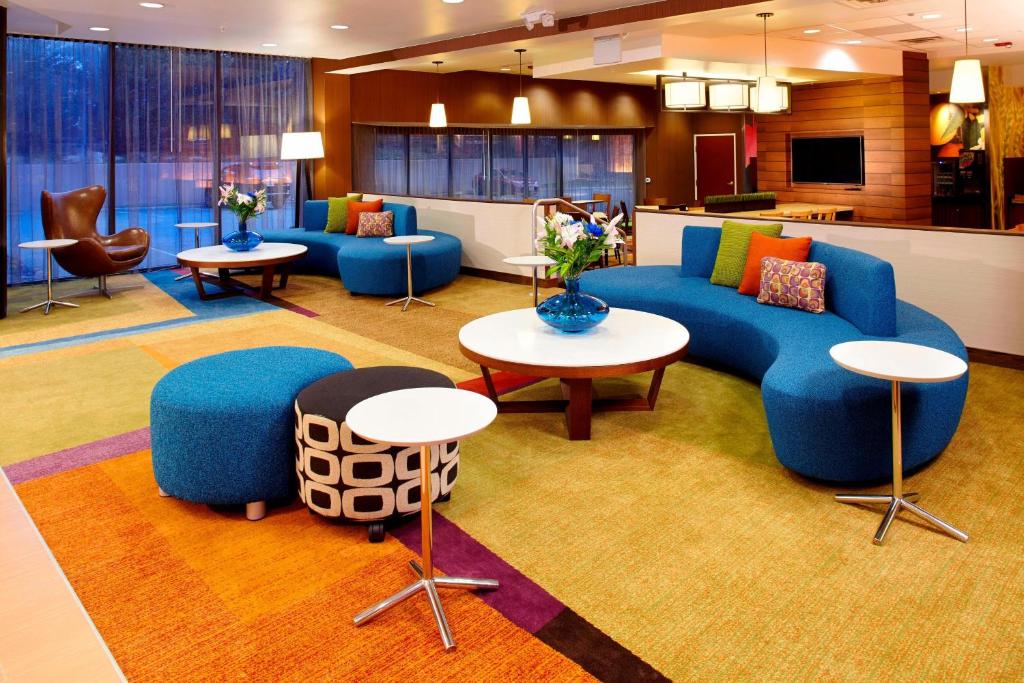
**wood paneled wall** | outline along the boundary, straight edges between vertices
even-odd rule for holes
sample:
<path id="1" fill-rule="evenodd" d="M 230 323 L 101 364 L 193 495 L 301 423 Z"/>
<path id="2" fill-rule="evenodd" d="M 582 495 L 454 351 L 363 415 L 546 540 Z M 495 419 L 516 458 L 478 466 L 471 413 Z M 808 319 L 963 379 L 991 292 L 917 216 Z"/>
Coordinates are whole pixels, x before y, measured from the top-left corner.
<path id="1" fill-rule="evenodd" d="M 891 223 L 929 223 L 931 219 L 931 175 L 928 126 L 929 105 L 927 56 L 906 51 L 903 56 L 904 72 L 902 76 L 795 86 L 792 90 L 792 115 L 762 116 L 758 118 L 758 190 L 776 192 L 780 202 L 832 203 L 855 206 L 855 220 Z M 790 140 L 793 135 L 830 134 L 863 134 L 865 139 L 865 185 L 857 191 L 845 191 L 840 187 L 825 185 L 793 185 L 790 181 Z"/>

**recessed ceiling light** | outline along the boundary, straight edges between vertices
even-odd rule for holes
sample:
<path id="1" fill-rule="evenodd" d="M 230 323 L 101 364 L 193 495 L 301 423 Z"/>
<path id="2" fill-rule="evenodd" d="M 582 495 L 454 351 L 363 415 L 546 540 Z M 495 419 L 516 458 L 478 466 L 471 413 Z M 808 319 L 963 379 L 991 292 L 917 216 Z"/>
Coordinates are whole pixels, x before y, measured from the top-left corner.
<path id="1" fill-rule="evenodd" d="M 144 8 L 153 9 L 158 9 L 166 7 L 163 3 L 156 2 L 140 2 L 139 5 Z"/>
<path id="2" fill-rule="evenodd" d="M 330 26 L 331 29 L 336 30 L 346 30 L 350 28 L 348 25 L 340 24 L 335 24 Z"/>
<path id="3" fill-rule="evenodd" d="M 956 32 L 960 32 L 960 33 L 973 31 L 973 27 L 958 27 L 960 28 L 956 28 Z"/>
<path id="4" fill-rule="evenodd" d="M 853 39 L 855 40 L 850 40 L 844 41 L 845 44 L 850 45 L 859 45 L 863 43 L 863 41 L 858 39 Z"/>
<path id="5" fill-rule="evenodd" d="M 983 39 L 983 42 L 987 43 L 991 43 L 999 41 L 999 37 L 991 37 Z"/>
<path id="6" fill-rule="evenodd" d="M 89 30 L 97 32 L 105 32 L 110 31 L 110 27 L 95 26 L 91 26 L 93 27 L 89 27 Z"/>
<path id="7" fill-rule="evenodd" d="M 445 4 L 460 4 L 464 1 L 462 0 L 443 0 L 441 1 Z"/>
<path id="8" fill-rule="evenodd" d="M 262 43 L 261 46 L 269 48 L 274 47 L 278 47 L 278 43 L 267 42 L 269 43 Z"/>
<path id="9" fill-rule="evenodd" d="M 803 30 L 803 33 L 809 35 L 817 34 L 821 32 L 821 29 L 813 28 L 811 29 L 807 29 Z"/>
<path id="10" fill-rule="evenodd" d="M 921 19 L 928 20 L 932 20 L 941 18 L 943 14 L 937 13 L 927 13 L 921 15 Z"/>
<path id="11" fill-rule="evenodd" d="M 505 67 L 501 67 L 500 70 L 503 71 L 511 71 L 511 67 L 507 67 L 507 66 Z"/>

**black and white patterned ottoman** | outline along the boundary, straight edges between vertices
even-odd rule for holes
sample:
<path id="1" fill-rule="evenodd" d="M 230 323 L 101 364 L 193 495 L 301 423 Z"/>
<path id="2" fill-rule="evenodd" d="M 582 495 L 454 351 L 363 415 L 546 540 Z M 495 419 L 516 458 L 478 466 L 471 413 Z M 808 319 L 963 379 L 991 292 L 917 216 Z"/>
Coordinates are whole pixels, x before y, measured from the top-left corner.
<path id="1" fill-rule="evenodd" d="M 365 441 L 351 432 L 343 421 L 349 410 L 363 400 L 384 393 L 409 388 L 432 387 L 453 388 L 455 383 L 442 374 L 422 368 L 386 366 L 360 369 L 332 375 L 318 381 L 302 391 L 295 401 L 295 434 L 297 445 L 296 465 L 299 497 L 311 511 L 331 520 L 369 524 L 369 540 L 376 542 L 384 539 L 385 522 L 420 512 L 419 449 Z M 431 447 L 431 488 L 434 501 L 447 501 L 458 475 L 459 442 Z"/>

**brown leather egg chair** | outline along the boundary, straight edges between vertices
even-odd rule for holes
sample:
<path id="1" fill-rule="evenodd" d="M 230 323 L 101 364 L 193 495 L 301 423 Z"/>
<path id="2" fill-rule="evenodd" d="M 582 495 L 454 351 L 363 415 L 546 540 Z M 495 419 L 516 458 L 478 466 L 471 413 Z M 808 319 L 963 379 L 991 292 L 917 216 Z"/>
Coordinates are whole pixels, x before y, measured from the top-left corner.
<path id="1" fill-rule="evenodd" d="M 75 245 L 53 251 L 53 255 L 58 264 L 71 274 L 81 277 L 96 277 L 100 280 L 95 290 L 109 298 L 112 292 L 139 287 L 126 287 L 114 290 L 107 288 L 107 276 L 132 269 L 144 260 L 149 250 L 149 235 L 143 228 L 131 227 L 111 235 L 103 235 L 96 231 L 96 223 L 107 194 L 102 186 L 97 185 L 61 193 L 42 192 L 41 200 L 43 229 L 47 239 L 69 238 L 79 240 Z"/>

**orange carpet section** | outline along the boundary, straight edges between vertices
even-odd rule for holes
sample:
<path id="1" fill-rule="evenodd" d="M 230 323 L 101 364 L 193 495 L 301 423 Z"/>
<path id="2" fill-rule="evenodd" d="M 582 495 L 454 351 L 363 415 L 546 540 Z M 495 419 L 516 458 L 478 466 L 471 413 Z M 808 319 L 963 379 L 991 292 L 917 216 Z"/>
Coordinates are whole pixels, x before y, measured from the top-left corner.
<path id="1" fill-rule="evenodd" d="M 20 485 L 16 489 L 121 667 L 130 681 L 244 680 L 249 681 L 453 680 L 593 681 L 579 666 L 518 627 L 470 593 L 445 590 L 443 599 L 459 648 L 445 654 L 426 600 L 419 595 L 357 630 L 352 623 L 353 614 L 411 582 L 407 561 L 417 557 L 391 537 L 382 544 L 368 544 L 364 527 L 330 525 L 297 506 L 275 511 L 258 524 L 246 521 L 241 513 L 223 512 L 158 496 L 153 482 L 148 450 Z"/>

